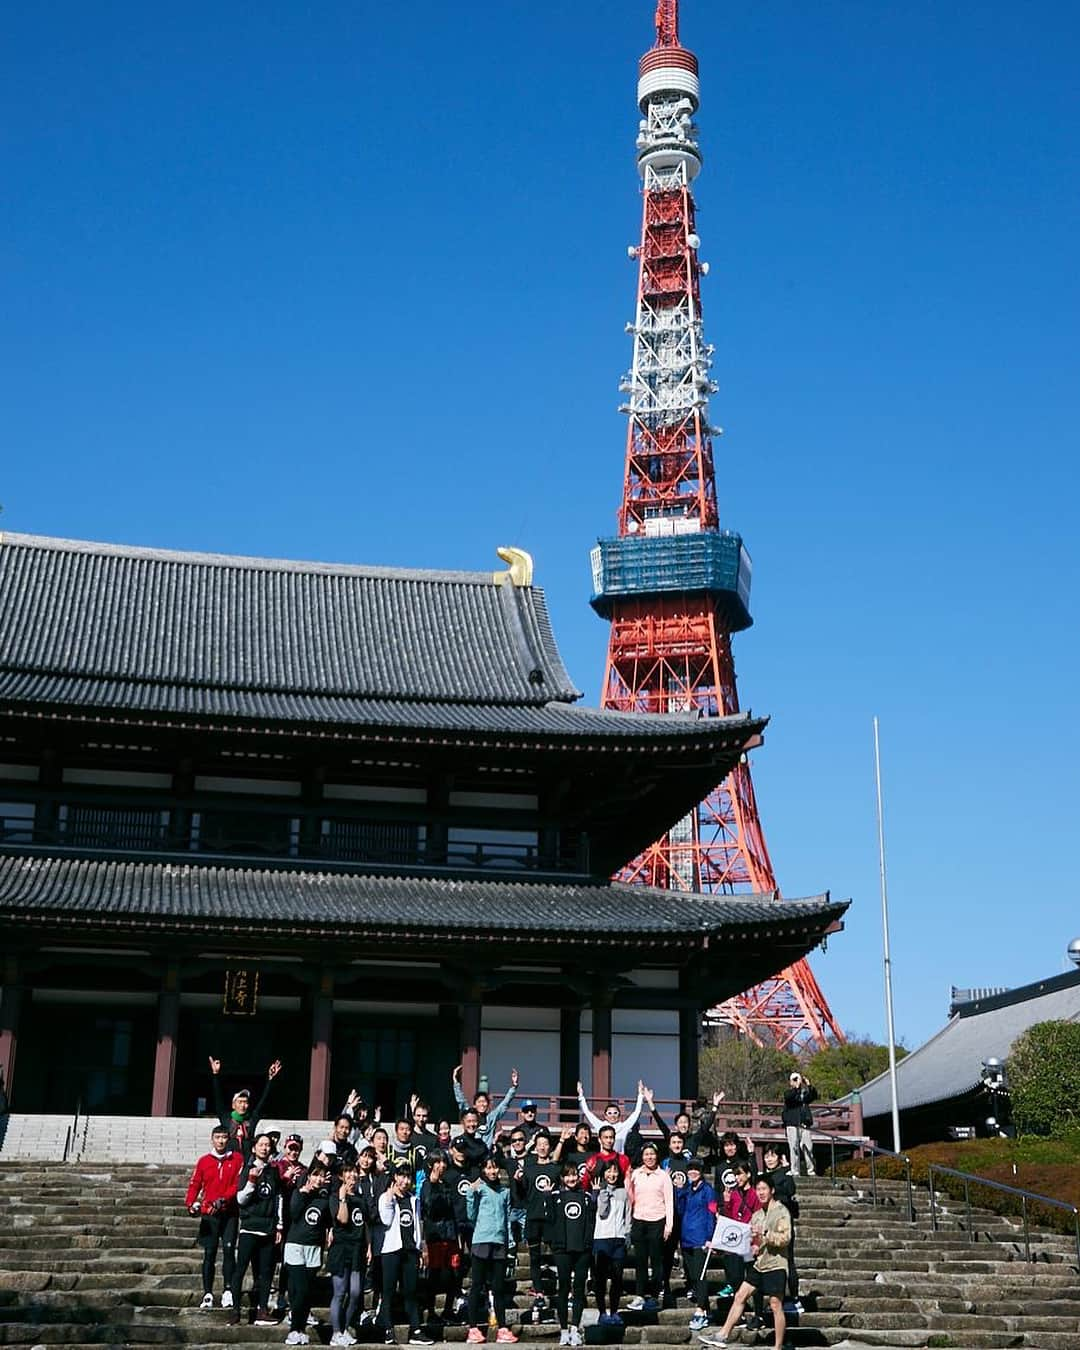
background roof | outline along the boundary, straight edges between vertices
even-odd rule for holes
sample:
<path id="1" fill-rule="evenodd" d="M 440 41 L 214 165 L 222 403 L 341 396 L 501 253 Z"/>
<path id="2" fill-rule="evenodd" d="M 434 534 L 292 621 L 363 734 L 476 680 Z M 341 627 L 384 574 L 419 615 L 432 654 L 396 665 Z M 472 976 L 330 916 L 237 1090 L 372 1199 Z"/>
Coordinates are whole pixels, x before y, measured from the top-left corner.
<path id="1" fill-rule="evenodd" d="M 897 1063 L 898 1102 L 901 1110 L 954 1097 L 979 1083 L 984 1059 L 994 1056 L 1005 1061 L 1016 1038 L 1031 1025 L 1048 1020 L 1077 1020 L 1080 1016 L 1080 971 L 1057 977 L 973 1003 L 951 1019 L 935 1036 Z M 861 1088 L 864 1117 L 883 1115 L 892 1110 L 889 1076 L 887 1071 Z"/>

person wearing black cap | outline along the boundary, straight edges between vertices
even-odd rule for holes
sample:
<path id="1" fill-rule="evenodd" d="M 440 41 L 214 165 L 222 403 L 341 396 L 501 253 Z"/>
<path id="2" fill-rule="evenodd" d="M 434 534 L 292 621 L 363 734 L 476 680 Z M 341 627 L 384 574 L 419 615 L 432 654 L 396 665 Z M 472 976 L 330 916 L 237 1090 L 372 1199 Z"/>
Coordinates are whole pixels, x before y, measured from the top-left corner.
<path id="1" fill-rule="evenodd" d="M 520 1121 L 514 1126 L 514 1130 L 519 1130 L 525 1135 L 527 1147 L 531 1147 L 533 1139 L 542 1128 L 537 1119 L 538 1104 L 534 1099 L 528 1098 L 520 1105 Z"/>
<path id="2" fill-rule="evenodd" d="M 295 1132 L 286 1136 L 281 1156 L 271 1161 L 279 1174 L 283 1211 L 288 1219 L 292 1195 L 296 1187 L 303 1185 L 308 1175 L 308 1169 L 301 1163 L 301 1154 L 304 1143 L 303 1137 Z M 276 1309 L 279 1319 L 285 1315 L 285 1272 L 281 1266 L 282 1246 L 276 1245 L 274 1249 L 273 1267 L 271 1273 L 271 1284 L 276 1280 L 277 1296 Z"/>
<path id="3" fill-rule="evenodd" d="M 279 1060 L 273 1061 L 268 1068 L 266 1085 L 256 1105 L 252 1109 L 250 1089 L 244 1088 L 233 1094 L 231 1110 L 225 1108 L 220 1079 L 221 1060 L 211 1056 L 209 1062 L 212 1078 L 212 1087 L 215 1112 L 221 1123 L 229 1132 L 231 1144 L 242 1152 L 245 1158 L 249 1157 L 259 1121 L 265 1108 L 272 1084 L 282 1067 Z"/>
<path id="4" fill-rule="evenodd" d="M 451 1140 L 448 1152 L 449 1162 L 443 1177 L 443 1182 L 452 1193 L 459 1246 L 461 1250 L 461 1271 L 463 1276 L 470 1252 L 474 1225 L 468 1213 L 467 1195 L 471 1185 L 471 1179 L 468 1173 L 464 1138 L 460 1135 Z M 466 1302 L 459 1288 L 456 1294 L 452 1309 L 455 1319 L 463 1317 L 466 1310 Z"/>
<path id="5" fill-rule="evenodd" d="M 430 1347 L 434 1342 L 421 1326 L 417 1298 L 418 1277 L 421 1266 L 427 1262 L 418 1198 L 413 1192 L 413 1172 L 405 1163 L 394 1166 L 390 1185 L 378 1199 L 378 1223 L 374 1227 L 374 1249 L 382 1266 L 382 1295 L 378 1320 L 384 1331 L 384 1340 L 388 1345 L 395 1342 L 391 1308 L 395 1294 L 400 1289 L 409 1326 L 408 1344 Z"/>
<path id="6" fill-rule="evenodd" d="M 696 1305 L 689 1325 L 690 1332 L 699 1332 L 709 1325 L 709 1293 L 705 1272 L 710 1245 L 715 1229 L 719 1203 L 715 1190 L 703 1177 L 703 1164 L 698 1158 L 688 1158 L 680 1168 L 668 1170 L 672 1175 L 676 1213 L 680 1225 L 679 1237 L 688 1292 Z"/>
<path id="7" fill-rule="evenodd" d="M 465 1159 L 465 1169 L 471 1181 L 479 1176 L 483 1164 L 489 1154 L 489 1149 L 479 1132 L 479 1119 L 476 1110 L 469 1109 L 462 1115 L 462 1132 L 451 1141 L 451 1151 L 460 1143 Z"/>

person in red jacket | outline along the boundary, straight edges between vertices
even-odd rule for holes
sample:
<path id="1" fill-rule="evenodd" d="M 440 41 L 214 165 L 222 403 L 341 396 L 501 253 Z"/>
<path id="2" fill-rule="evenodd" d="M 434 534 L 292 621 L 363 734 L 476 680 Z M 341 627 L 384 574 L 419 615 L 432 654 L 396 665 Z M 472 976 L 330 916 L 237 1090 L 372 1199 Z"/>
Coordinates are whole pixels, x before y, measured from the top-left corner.
<path id="1" fill-rule="evenodd" d="M 616 1130 L 610 1125 L 602 1125 L 598 1134 L 600 1151 L 590 1156 L 585 1165 L 584 1182 L 586 1186 L 598 1185 L 606 1167 L 611 1162 L 618 1163 L 624 1183 L 631 1167 L 631 1161 L 628 1155 L 615 1149 Z"/>
<path id="2" fill-rule="evenodd" d="M 238 1214 L 236 1197 L 243 1163 L 242 1153 L 230 1145 L 229 1130 L 219 1123 L 211 1131 L 211 1151 L 198 1159 L 193 1170 L 184 1202 L 190 1214 L 200 1219 L 199 1241 L 203 1249 L 202 1276 L 204 1294 L 201 1309 L 213 1308 L 213 1285 L 218 1247 L 222 1247 L 222 1271 L 224 1287 L 221 1297 L 221 1307 L 233 1307 L 232 1283 L 234 1275 Z"/>

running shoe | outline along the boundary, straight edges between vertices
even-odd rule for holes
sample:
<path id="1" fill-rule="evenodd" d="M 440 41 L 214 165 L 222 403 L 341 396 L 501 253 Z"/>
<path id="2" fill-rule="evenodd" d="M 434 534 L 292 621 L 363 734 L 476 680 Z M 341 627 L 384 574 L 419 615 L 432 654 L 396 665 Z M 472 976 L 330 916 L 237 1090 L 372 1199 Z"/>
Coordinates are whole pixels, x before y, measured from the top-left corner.
<path id="1" fill-rule="evenodd" d="M 478 1327 L 471 1327 L 468 1332 L 466 1338 L 466 1342 L 470 1344 L 481 1344 L 486 1342 L 486 1334 Z"/>
<path id="2" fill-rule="evenodd" d="M 199 1306 L 201 1310 L 207 1310 L 213 1308 L 214 1304 L 214 1297 L 211 1291 L 204 1294 L 204 1295 Z"/>
<path id="3" fill-rule="evenodd" d="M 221 1308 L 226 1309 L 231 1309 L 234 1304 L 233 1296 L 230 1289 L 225 1289 L 221 1295 L 220 1304 Z"/>
<path id="4" fill-rule="evenodd" d="M 498 1330 L 496 1337 L 496 1342 L 500 1344 L 508 1344 L 517 1343 L 519 1339 L 517 1335 L 507 1327 L 503 1327 Z"/>

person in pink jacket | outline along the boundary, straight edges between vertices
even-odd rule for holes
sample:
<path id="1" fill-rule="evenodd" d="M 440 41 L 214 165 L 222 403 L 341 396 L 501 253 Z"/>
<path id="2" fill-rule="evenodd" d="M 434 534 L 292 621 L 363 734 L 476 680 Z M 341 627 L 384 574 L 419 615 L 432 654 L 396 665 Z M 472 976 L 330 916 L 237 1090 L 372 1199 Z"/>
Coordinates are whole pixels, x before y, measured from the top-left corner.
<path id="1" fill-rule="evenodd" d="M 671 1235 L 674 1225 L 674 1194 L 670 1174 L 659 1166 L 659 1154 L 655 1144 L 648 1143 L 643 1147 L 641 1164 L 628 1175 L 627 1187 L 631 1212 L 631 1238 L 636 1260 L 636 1296 L 628 1306 L 631 1310 L 657 1311 L 659 1307 L 657 1297 L 663 1281 L 663 1244 Z"/>

